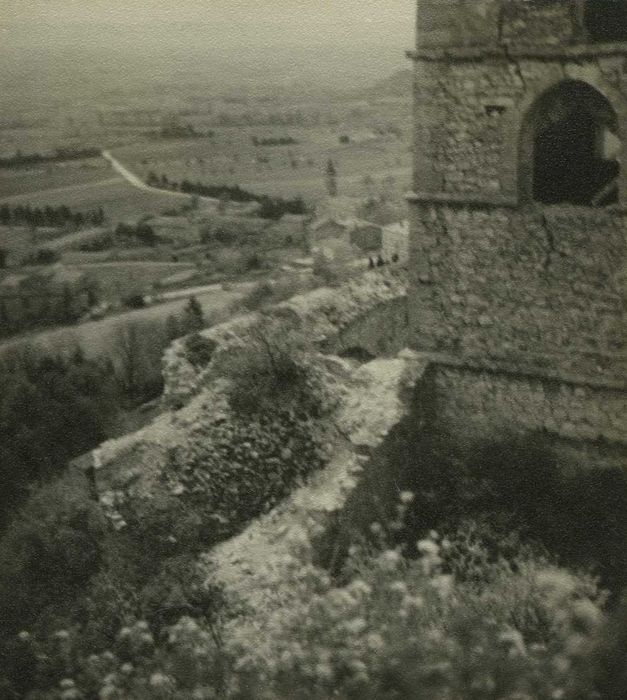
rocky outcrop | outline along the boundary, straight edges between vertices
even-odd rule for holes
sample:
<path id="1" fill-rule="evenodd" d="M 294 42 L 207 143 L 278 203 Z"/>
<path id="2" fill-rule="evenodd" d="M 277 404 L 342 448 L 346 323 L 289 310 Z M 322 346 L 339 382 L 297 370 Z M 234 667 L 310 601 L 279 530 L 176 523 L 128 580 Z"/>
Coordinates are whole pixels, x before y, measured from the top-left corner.
<path id="1" fill-rule="evenodd" d="M 322 288 L 295 297 L 274 307 L 264 314 L 288 319 L 295 329 L 302 333 L 323 352 L 338 354 L 353 347 L 362 347 L 372 355 L 398 352 L 406 344 L 406 300 L 405 279 L 399 272 L 370 272 L 336 289 Z M 164 401 L 168 408 L 180 408 L 204 386 L 219 374 L 222 361 L 226 355 L 246 346 L 249 335 L 261 320 L 261 313 L 251 313 L 203 331 L 200 336 L 215 344 L 216 348 L 209 363 L 201 366 L 194 365 L 186 349 L 184 339 L 176 341 L 167 349 L 163 359 Z"/>

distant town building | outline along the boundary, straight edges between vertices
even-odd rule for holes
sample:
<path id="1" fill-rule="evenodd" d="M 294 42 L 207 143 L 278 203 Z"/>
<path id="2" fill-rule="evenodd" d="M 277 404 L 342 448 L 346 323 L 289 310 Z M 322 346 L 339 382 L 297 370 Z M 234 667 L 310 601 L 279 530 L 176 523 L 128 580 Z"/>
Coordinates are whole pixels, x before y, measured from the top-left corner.
<path id="1" fill-rule="evenodd" d="M 409 254 L 409 223 L 406 219 L 405 221 L 384 226 L 382 230 L 382 239 L 381 254 L 383 259 L 387 262 L 397 262 L 404 264 L 408 262 Z"/>
<path id="2" fill-rule="evenodd" d="M 382 242 L 382 227 L 376 224 L 355 218 L 339 219 L 332 217 L 325 217 L 312 223 L 309 228 L 310 239 L 313 246 L 318 242 L 333 239 L 344 239 L 358 250 L 365 253 L 379 250 Z"/>

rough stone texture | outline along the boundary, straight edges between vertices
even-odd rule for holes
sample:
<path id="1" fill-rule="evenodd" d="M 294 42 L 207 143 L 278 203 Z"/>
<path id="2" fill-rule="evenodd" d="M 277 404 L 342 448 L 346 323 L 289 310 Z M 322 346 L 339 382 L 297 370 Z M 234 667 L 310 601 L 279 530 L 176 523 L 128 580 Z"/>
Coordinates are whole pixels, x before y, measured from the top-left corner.
<path id="1" fill-rule="evenodd" d="M 344 350 L 359 347 L 374 355 L 400 351 L 407 343 L 406 280 L 400 272 L 370 272 L 336 289 L 322 288 L 293 298 L 274 307 L 270 313 L 293 320 L 293 325 L 323 351 L 339 354 Z M 201 332 L 203 336 L 216 342 L 218 347 L 207 367 L 195 367 L 187 360 L 184 341 L 176 341 L 165 352 L 163 366 L 165 387 L 164 399 L 167 406 L 180 407 L 209 380 L 219 374 L 220 363 L 225 356 L 246 345 L 247 336 L 260 319 L 260 314 L 255 313 L 239 317 Z"/>
<path id="2" fill-rule="evenodd" d="M 539 44 L 560 45 L 583 35 L 583 15 L 580 10 L 580 0 L 554 0 L 550 3 L 525 0 L 418 0 L 418 45 L 424 47 L 461 46 L 492 46 L 502 40 L 528 44 Z"/>
<path id="3" fill-rule="evenodd" d="M 521 152 L 523 127 L 537 99 L 548 89 L 564 80 L 583 80 L 607 98 L 617 114 L 619 125 L 627 121 L 627 77 L 621 55 L 556 56 L 550 59 L 545 57 L 517 57 L 503 52 L 486 58 L 474 55 L 465 59 L 417 60 L 415 87 L 415 149 L 414 190 L 418 193 L 447 193 L 451 195 L 472 195 L 483 198 L 508 197 L 514 201 L 529 198 L 525 164 L 529 164 L 530 152 Z M 627 199 L 627 179 L 624 167 L 620 182 L 621 200 Z M 623 140 L 620 162 L 627 163 L 627 140 Z"/>
<path id="4" fill-rule="evenodd" d="M 244 611 L 226 623 L 223 640 L 228 646 L 235 638 L 247 638 L 262 654 L 267 638 L 266 622 L 294 593 L 285 583 L 289 572 L 310 565 L 315 559 L 317 541 L 335 521 L 361 482 L 364 469 L 395 428 L 410 413 L 412 393 L 427 365 L 427 360 L 409 351 L 404 351 L 394 358 L 374 361 L 346 374 L 346 393 L 336 415 L 336 424 L 342 439 L 338 440 L 327 466 L 273 510 L 255 521 L 239 535 L 219 545 L 202 557 L 201 564 L 209 581 L 223 585 L 226 592 L 236 603 L 235 608 Z"/>
<path id="5" fill-rule="evenodd" d="M 429 374 L 429 382 L 433 390 L 436 422 L 451 432 L 496 438 L 513 425 L 518 431 L 540 430 L 566 439 L 580 441 L 601 441 L 607 443 L 627 443 L 627 395 L 622 391 L 557 381 L 551 381 L 531 375 L 508 374 L 464 367 L 453 367 L 433 364 Z"/>
<path id="6" fill-rule="evenodd" d="M 625 256 L 625 215 L 620 217 L 603 209 L 576 207 L 550 207 L 524 210 L 471 208 L 424 204 L 415 209 L 409 309 L 413 346 L 420 350 L 447 352 L 462 357 L 519 364 L 530 369 L 576 372 L 587 378 L 620 380 L 625 378 L 624 266 Z"/>
<path id="7" fill-rule="evenodd" d="M 624 396 L 625 384 L 625 289 L 627 173 L 627 44 L 619 42 L 587 44 L 583 1 L 528 2 L 524 0 L 420 0 L 418 4 L 418 40 L 415 55 L 415 143 L 414 192 L 410 197 L 410 286 L 408 296 L 411 347 L 424 351 L 445 353 L 458 368 L 455 380 L 441 381 L 438 391 L 445 421 L 496 429 L 504 423 L 527 429 L 549 427 L 562 435 L 590 441 L 600 435 L 627 443 Z M 623 165 L 618 181 L 619 204 L 608 207 L 543 206 L 532 202 L 533 149 L 539 99 L 564 81 L 579 81 L 594 90 L 613 118 L 600 124 L 624 134 L 617 158 Z M 487 372 L 480 382 L 477 367 Z M 524 381 L 516 373 L 530 375 Z"/>

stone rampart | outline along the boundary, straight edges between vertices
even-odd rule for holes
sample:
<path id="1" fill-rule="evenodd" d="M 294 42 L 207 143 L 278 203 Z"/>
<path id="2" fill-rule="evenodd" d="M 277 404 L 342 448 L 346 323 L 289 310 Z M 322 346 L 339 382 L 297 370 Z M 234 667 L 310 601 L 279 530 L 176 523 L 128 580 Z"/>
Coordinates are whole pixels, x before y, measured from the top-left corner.
<path id="1" fill-rule="evenodd" d="M 419 350 L 445 352 L 460 358 L 498 362 L 544 373 L 549 370 L 576 373 L 588 379 L 624 381 L 625 371 L 624 273 L 626 216 L 615 210 L 568 206 L 515 209 L 424 204 L 414 210 L 409 308 L 412 346 Z"/>

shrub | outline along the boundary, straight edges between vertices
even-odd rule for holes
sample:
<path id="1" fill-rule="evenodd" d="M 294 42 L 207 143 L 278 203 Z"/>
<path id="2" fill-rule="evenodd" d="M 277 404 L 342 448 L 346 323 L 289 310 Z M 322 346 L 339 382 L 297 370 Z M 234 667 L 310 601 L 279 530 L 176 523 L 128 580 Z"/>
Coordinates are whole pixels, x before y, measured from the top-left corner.
<path id="1" fill-rule="evenodd" d="M 144 296 L 140 293 L 134 293 L 124 297 L 123 302 L 126 307 L 133 309 L 145 308 L 145 303 Z"/>
<path id="2" fill-rule="evenodd" d="M 481 585 L 461 581 L 442 570 L 442 559 L 450 543 L 434 533 L 418 542 L 419 557 L 411 560 L 380 535 L 377 545 L 354 544 L 349 559 L 350 578 L 347 584 L 338 588 L 324 572 L 313 567 L 293 567 L 290 602 L 277 609 L 264 628 L 264 648 L 260 651 L 255 639 L 236 638 L 232 652 L 251 686 L 265 682 L 267 697 L 396 699 L 429 700 L 436 698 L 461 698 L 472 700 L 571 698 L 587 697 L 588 688 L 575 678 L 603 621 L 600 598 L 592 581 L 521 553 L 513 566 L 502 560 L 486 565 Z M 381 534 L 382 526 L 373 522 L 372 530 Z"/>
<path id="3" fill-rule="evenodd" d="M 186 357 L 192 365 L 198 368 L 207 366 L 211 359 L 216 346 L 215 341 L 204 337 L 198 333 L 193 333 L 184 339 L 185 353 Z"/>
<path id="4" fill-rule="evenodd" d="M 235 412 L 242 414 L 260 413 L 266 410 L 274 410 L 276 406 L 291 407 L 315 416 L 320 415 L 324 408 L 323 390 L 308 357 L 308 343 L 304 336 L 283 319 L 265 317 L 259 325 L 251 330 L 246 346 L 234 352 L 226 368 L 226 373 L 231 382 L 229 401 Z"/>
<path id="5" fill-rule="evenodd" d="M 105 532 L 104 518 L 100 510 L 93 502 L 87 501 L 82 493 L 74 493 L 72 485 L 67 480 L 42 487 L 28 502 L 19 516 L 15 518 L 0 541 L 0 617 L 3 621 L 3 635 L 29 624 L 40 611 L 61 595 L 68 600 L 72 599 L 98 567 L 101 554 L 101 540 Z"/>

